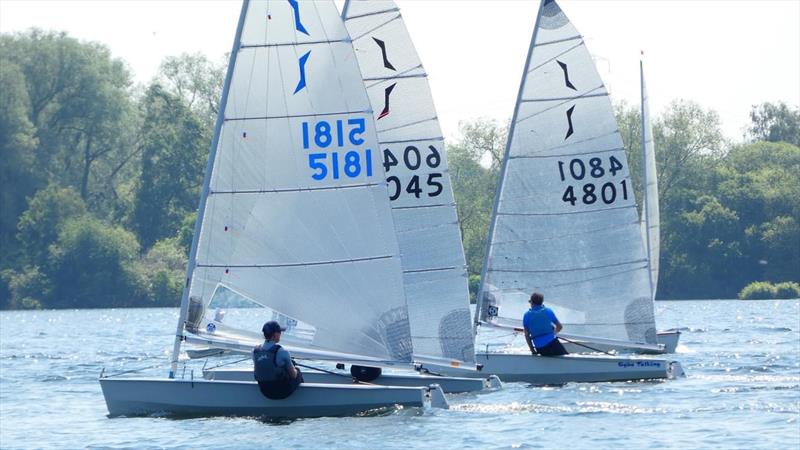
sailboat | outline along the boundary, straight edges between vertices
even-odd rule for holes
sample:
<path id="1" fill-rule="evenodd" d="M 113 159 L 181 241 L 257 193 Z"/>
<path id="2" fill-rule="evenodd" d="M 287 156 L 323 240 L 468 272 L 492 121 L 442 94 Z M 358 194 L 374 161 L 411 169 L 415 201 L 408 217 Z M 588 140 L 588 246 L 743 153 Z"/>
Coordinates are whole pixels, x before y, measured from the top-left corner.
<path id="1" fill-rule="evenodd" d="M 408 306 L 412 341 L 417 368 L 425 371 L 425 364 L 475 368 L 474 339 L 469 303 L 466 264 L 441 131 L 424 68 L 415 50 L 397 5 L 392 1 L 366 1 L 346 0 L 341 16 L 350 35 L 373 110 L 402 261 L 404 289 Z M 485 375 L 486 385 L 477 379 L 460 377 L 432 377 L 428 375 L 393 373 L 378 376 L 371 383 L 397 385 L 425 385 L 437 382 L 446 393 L 457 393 L 499 386 L 499 379 Z M 203 376 L 216 379 L 252 379 L 252 369 L 223 368 L 206 371 Z M 347 382 L 346 378 L 325 373 L 312 374 L 327 382 Z"/>
<path id="2" fill-rule="evenodd" d="M 176 377 L 182 344 L 192 340 L 223 348 L 241 348 L 245 343 L 234 327 L 219 327 L 204 314 L 215 296 L 227 296 L 266 307 L 311 326 L 304 348 L 296 353 L 375 364 L 411 365 L 413 349 L 403 284 L 403 273 L 371 109 L 348 34 L 332 1 L 244 1 L 229 62 L 199 205 L 168 378 L 144 378 L 104 375 L 99 378 L 110 416 L 161 413 L 187 415 L 252 415 L 268 417 L 309 417 L 352 414 L 391 406 L 448 406 L 440 388 L 302 383 L 289 399 L 270 400 L 261 395 L 255 381 L 222 381 Z M 261 311 L 250 307 L 245 316 L 259 318 Z"/>
<path id="3" fill-rule="evenodd" d="M 660 350 L 655 331 L 648 262 L 644 248 L 624 150 L 608 96 L 583 39 L 555 1 L 541 1 L 511 124 L 496 194 L 475 317 L 482 333 L 494 327 L 521 331 L 521 320 L 533 291 L 544 292 L 545 304 L 554 310 L 573 340 L 582 338 L 608 344 L 620 343 L 642 349 Z M 605 381 L 666 378 L 679 371 L 679 364 L 660 359 L 580 355 L 545 357 L 514 353 L 479 351 L 475 358 L 485 371 L 498 375 L 504 381 L 525 381 L 535 383 L 561 383 L 571 381 Z"/>
<path id="4" fill-rule="evenodd" d="M 651 301 L 654 308 L 659 272 L 660 244 L 660 218 L 659 199 L 654 142 L 650 117 L 648 98 L 644 77 L 643 62 L 640 60 L 641 114 L 641 137 L 643 192 L 640 224 L 643 241 L 649 263 L 651 291 Z M 588 340 L 576 340 L 572 342 L 562 342 L 569 352 L 604 351 L 651 353 L 674 353 L 681 335 L 679 330 L 658 331 L 656 335 L 657 342 L 664 347 L 655 350 L 632 347 L 627 347 L 623 344 L 605 344 Z"/>

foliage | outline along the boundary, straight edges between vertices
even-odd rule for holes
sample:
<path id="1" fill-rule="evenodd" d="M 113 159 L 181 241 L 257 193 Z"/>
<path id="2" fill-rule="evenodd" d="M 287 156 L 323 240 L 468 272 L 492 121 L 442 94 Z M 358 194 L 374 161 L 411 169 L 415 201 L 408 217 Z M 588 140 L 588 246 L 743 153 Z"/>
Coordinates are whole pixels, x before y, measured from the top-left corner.
<path id="1" fill-rule="evenodd" d="M 761 281 L 757 281 L 749 284 L 742 289 L 738 294 L 738 298 L 743 300 L 760 299 L 795 299 L 800 298 L 800 283 L 794 282 L 784 282 L 776 284 Z"/>
<path id="2" fill-rule="evenodd" d="M 134 197 L 133 226 L 144 248 L 148 248 L 156 241 L 173 235 L 182 224 L 187 213 L 196 208 L 206 155 L 210 144 L 210 132 L 179 98 L 167 92 L 158 84 L 154 84 L 148 90 L 143 100 L 144 120 L 142 127 L 142 141 L 141 174 Z"/>
<path id="3" fill-rule="evenodd" d="M 762 282 L 754 282 L 749 284 L 742 289 L 738 295 L 738 299 L 772 299 L 776 298 L 775 286 L 768 282 Z"/>
<path id="4" fill-rule="evenodd" d="M 800 146 L 800 107 L 796 106 L 791 108 L 783 102 L 775 104 L 766 102 L 759 105 L 753 105 L 750 115 L 752 124 L 749 130 L 750 134 L 755 141 L 760 140 L 774 142 L 785 142 L 790 143 L 796 146 Z"/>
<path id="5" fill-rule="evenodd" d="M 156 242 L 143 258 L 138 268 L 146 282 L 146 288 L 150 298 L 157 306 L 178 306 L 181 297 L 187 263 L 187 257 L 180 244 L 179 240 L 174 237 Z"/>

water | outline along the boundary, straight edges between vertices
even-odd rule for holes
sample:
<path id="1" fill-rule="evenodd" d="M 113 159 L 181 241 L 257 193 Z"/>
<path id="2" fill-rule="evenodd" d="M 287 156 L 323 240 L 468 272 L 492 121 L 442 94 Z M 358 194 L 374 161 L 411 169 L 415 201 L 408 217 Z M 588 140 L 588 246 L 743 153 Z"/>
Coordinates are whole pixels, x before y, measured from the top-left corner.
<path id="1" fill-rule="evenodd" d="M 661 328 L 679 327 L 683 332 L 678 353 L 670 357 L 681 361 L 688 374 L 687 378 L 660 382 L 569 384 L 563 387 L 532 387 L 519 383 L 507 383 L 502 391 L 450 396 L 451 410 L 403 410 L 376 417 L 327 418 L 299 420 L 278 424 L 247 418 L 170 419 L 166 418 L 109 418 L 97 378 L 103 366 L 109 371 L 166 364 L 178 311 L 174 309 L 140 309 L 0 312 L 0 448 L 249 448 L 258 447 L 345 448 L 535 448 L 539 447 L 662 448 L 800 448 L 800 301 L 738 301 L 657 302 L 658 323 Z M 166 375 L 166 367 L 151 372 Z M 520 337 L 513 344 L 525 346 Z"/>

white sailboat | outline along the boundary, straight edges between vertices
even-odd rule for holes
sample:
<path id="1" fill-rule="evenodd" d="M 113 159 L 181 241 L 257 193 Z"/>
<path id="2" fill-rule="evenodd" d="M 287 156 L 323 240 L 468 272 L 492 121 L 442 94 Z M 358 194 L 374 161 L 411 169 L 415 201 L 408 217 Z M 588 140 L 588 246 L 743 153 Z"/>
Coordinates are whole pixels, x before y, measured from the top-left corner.
<path id="1" fill-rule="evenodd" d="M 225 291 L 311 326 L 304 347 L 293 353 L 382 364 L 411 365 L 413 351 L 399 253 L 371 110 L 348 34 L 332 1 L 244 1 L 227 73 L 199 207 L 168 379 L 104 376 L 99 379 L 111 416 L 162 413 L 188 415 L 255 415 L 269 417 L 307 417 L 350 414 L 395 405 L 420 406 L 428 402 L 447 407 L 441 388 L 303 383 L 287 400 L 269 400 L 261 395 L 255 382 L 175 378 L 181 346 L 186 340 L 229 349 L 253 348 L 246 341 L 253 333 L 222 326 L 204 316 L 208 305 Z M 246 315 L 258 318 L 260 310 L 250 308 Z"/>
<path id="2" fill-rule="evenodd" d="M 581 36 L 554 0 L 544 0 L 540 5 L 510 129 L 493 212 L 475 320 L 484 326 L 519 330 L 532 291 L 544 292 L 546 305 L 554 309 L 570 335 L 561 334 L 571 339 L 590 336 L 607 344 L 623 344 L 641 349 L 662 350 L 656 339 L 648 268 L 624 151 L 608 95 Z M 570 381 L 606 381 L 669 377 L 679 367 L 667 360 L 576 355 L 545 357 L 524 354 L 477 352 L 477 362 L 505 381 L 526 381 L 536 383 L 560 383 Z"/>
<path id="3" fill-rule="evenodd" d="M 352 41 L 376 121 L 378 139 L 382 155 L 402 261 L 404 282 L 415 361 L 423 368 L 427 364 L 474 368 L 474 338 L 469 308 L 466 265 L 441 131 L 424 68 L 415 50 L 397 5 L 392 1 L 368 1 L 346 0 L 342 16 Z M 398 373 L 384 373 L 370 383 L 393 385 L 426 385 L 437 382 L 447 394 L 484 389 L 484 384 L 475 379 Z M 206 378 L 244 380 L 252 378 L 252 369 L 225 368 L 205 371 Z M 340 383 L 348 382 L 347 378 L 322 372 L 310 375 L 320 381 Z M 496 378 L 487 377 L 486 386 L 499 386 Z"/>

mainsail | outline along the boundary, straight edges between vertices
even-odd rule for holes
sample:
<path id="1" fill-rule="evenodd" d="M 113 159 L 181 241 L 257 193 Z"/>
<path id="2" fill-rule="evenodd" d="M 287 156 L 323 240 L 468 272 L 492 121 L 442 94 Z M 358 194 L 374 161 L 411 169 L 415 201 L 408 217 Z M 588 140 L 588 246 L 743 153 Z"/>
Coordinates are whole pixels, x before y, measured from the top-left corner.
<path id="1" fill-rule="evenodd" d="M 469 306 L 466 265 L 446 158 L 443 139 L 424 68 L 414 47 L 398 8 L 393 1 L 355 1 L 347 0 L 342 15 L 351 37 L 376 119 L 377 132 L 392 203 L 392 213 L 398 234 L 415 357 L 444 358 L 468 362 L 474 361 L 473 337 Z"/>
<path id="2" fill-rule="evenodd" d="M 650 266 L 652 290 L 652 298 L 655 299 L 659 270 L 660 246 L 660 221 L 659 198 L 654 144 L 646 86 L 643 73 L 643 64 L 640 60 L 641 102 L 643 168 L 643 181 L 644 191 L 641 221 L 642 233 L 644 239 Z"/>
<path id="3" fill-rule="evenodd" d="M 312 326 L 310 346 L 321 351 L 340 352 L 386 361 L 411 361 L 412 349 L 400 258 L 371 107 L 347 31 L 332 1 L 302 2 L 294 0 L 245 1 L 223 95 L 206 183 L 188 269 L 189 284 L 182 303 L 182 317 L 187 329 L 213 346 L 217 327 L 203 316 L 215 293 L 230 292 L 271 309 L 263 312 L 263 322 L 279 314 Z"/>
<path id="4" fill-rule="evenodd" d="M 531 292 L 542 291 L 546 304 L 554 309 L 569 333 L 655 344 L 656 338 L 647 261 L 624 149 L 606 89 L 596 69 L 582 37 L 554 0 L 544 0 L 540 6 L 511 126 L 497 193 L 483 272 L 478 318 L 491 324 L 519 326 Z"/>

